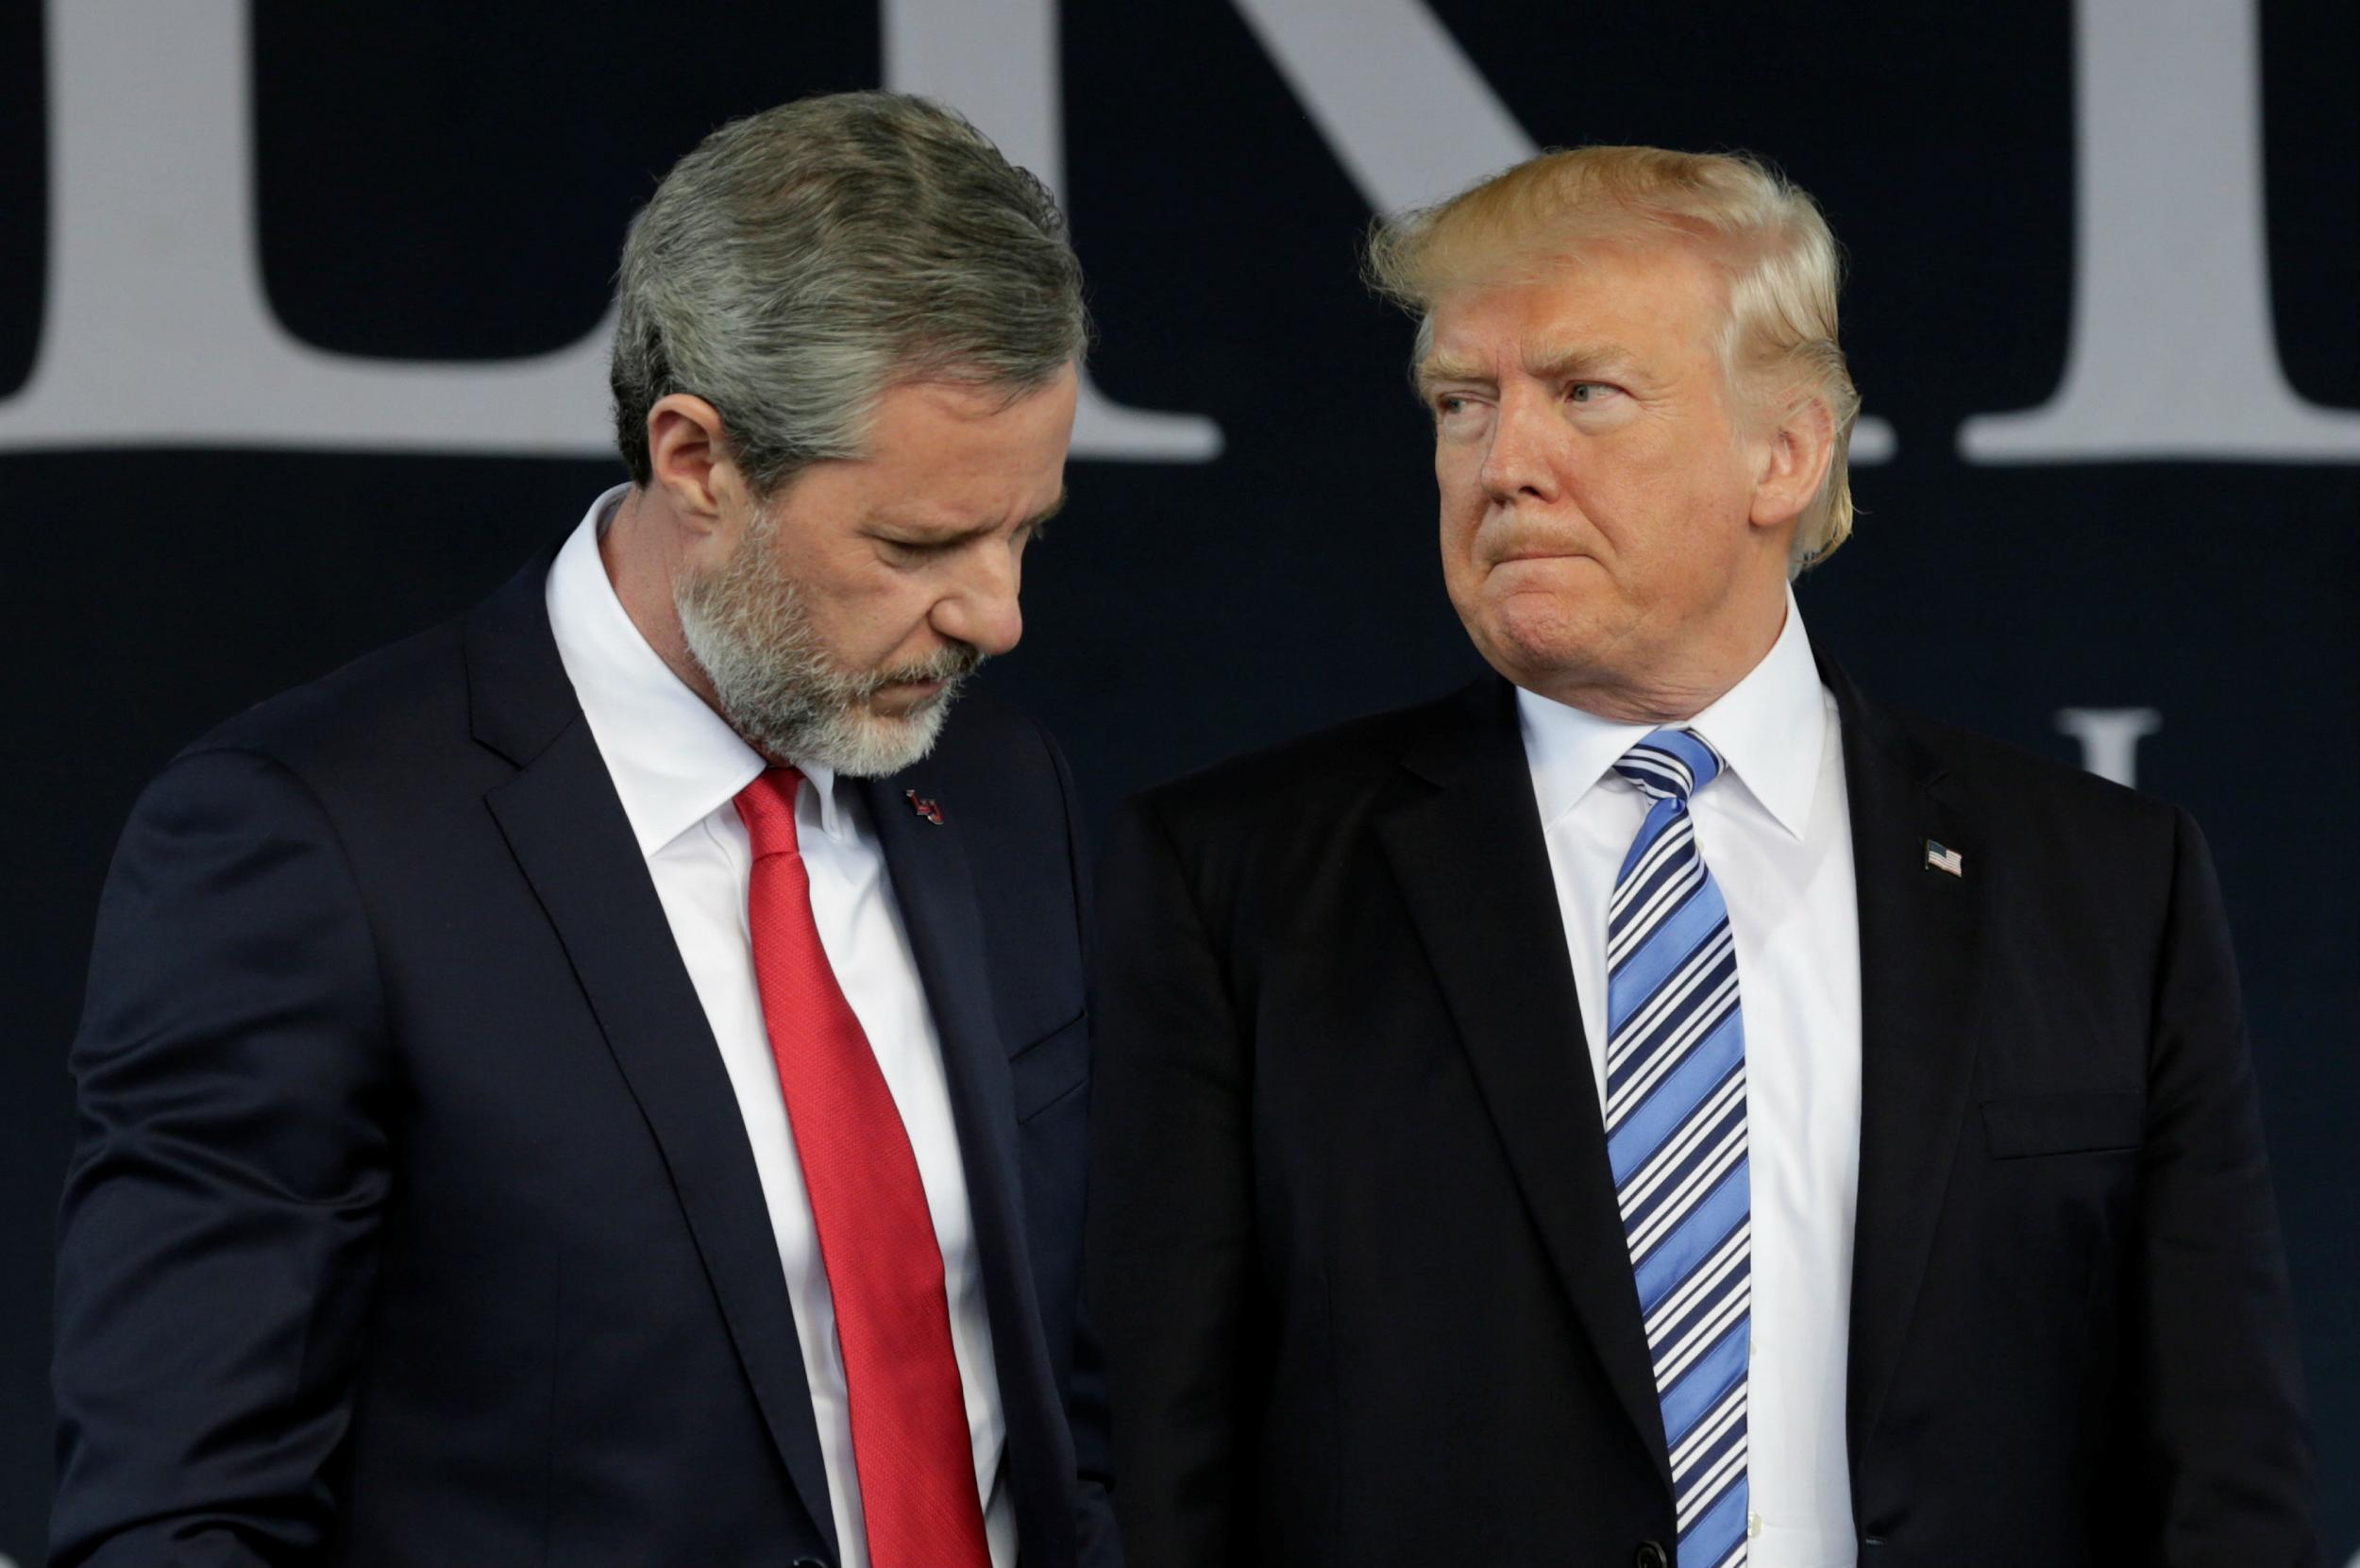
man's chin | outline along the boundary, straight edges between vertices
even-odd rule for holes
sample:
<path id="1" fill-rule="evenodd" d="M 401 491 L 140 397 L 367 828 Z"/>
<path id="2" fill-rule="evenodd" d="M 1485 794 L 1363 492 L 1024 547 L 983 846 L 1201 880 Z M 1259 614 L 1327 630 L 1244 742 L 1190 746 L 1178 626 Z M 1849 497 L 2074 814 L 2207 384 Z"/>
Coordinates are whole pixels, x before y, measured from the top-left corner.
<path id="1" fill-rule="evenodd" d="M 827 750 L 834 754 L 813 759 L 829 763 L 839 775 L 875 778 L 900 771 L 925 758 L 937 739 L 958 682 L 926 683 L 936 689 L 921 693 L 912 691 L 906 703 L 895 712 L 877 700 L 894 688 L 882 688 L 859 712 L 846 716 L 850 722 L 841 726 Z"/>

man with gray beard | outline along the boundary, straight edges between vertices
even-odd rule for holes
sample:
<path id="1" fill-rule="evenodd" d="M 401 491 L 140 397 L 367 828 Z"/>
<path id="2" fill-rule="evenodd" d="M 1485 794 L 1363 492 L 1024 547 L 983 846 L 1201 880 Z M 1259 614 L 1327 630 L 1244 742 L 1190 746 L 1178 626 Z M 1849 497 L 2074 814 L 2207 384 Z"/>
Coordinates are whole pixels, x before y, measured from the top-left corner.
<path id="1" fill-rule="evenodd" d="M 237 717 L 178 756 L 135 808 L 105 894 L 74 1068 L 82 1123 L 61 1215 L 54 1372 L 60 1429 L 54 1564 L 487 1563 L 1112 1568 L 1105 1424 L 1095 1350 L 1076 1307 L 1088 1061 L 1070 780 L 1043 732 L 960 683 L 1019 638 L 1022 553 L 1059 500 L 1087 332 L 1078 269 L 1050 194 L 956 115 L 918 99 L 869 92 L 791 104 L 721 127 L 672 170 L 629 231 L 612 378 L 628 482 L 598 497 L 567 537 L 470 615 Z"/>

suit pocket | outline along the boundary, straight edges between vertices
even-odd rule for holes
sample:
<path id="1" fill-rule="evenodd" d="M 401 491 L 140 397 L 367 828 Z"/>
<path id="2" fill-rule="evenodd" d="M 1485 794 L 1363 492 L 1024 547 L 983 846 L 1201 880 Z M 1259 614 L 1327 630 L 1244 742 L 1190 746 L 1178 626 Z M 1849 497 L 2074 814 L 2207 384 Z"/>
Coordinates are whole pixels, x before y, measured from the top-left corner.
<path id="1" fill-rule="evenodd" d="M 1088 1077 L 1088 1034 L 1087 1014 L 1083 1014 L 1018 1051 L 1010 1059 L 1016 1120 L 1020 1123 L 1079 1087 Z"/>
<path id="2" fill-rule="evenodd" d="M 2142 1140 L 2145 1110 L 2144 1094 L 2132 1090 L 2017 1096 L 1985 1101 L 1981 1106 L 1990 1156 L 1998 1159 L 2134 1150 Z"/>

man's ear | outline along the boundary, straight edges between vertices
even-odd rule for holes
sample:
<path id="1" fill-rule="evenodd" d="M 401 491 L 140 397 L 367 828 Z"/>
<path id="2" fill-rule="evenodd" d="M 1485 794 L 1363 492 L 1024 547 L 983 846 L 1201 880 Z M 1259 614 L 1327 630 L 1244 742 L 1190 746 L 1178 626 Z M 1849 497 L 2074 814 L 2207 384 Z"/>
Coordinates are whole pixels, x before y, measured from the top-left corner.
<path id="1" fill-rule="evenodd" d="M 1808 393 L 1790 405 L 1763 438 L 1758 456 L 1755 488 L 1749 517 L 1757 527 L 1781 528 L 1795 521 L 1820 493 L 1832 460 L 1834 441 L 1833 418 L 1823 397 Z"/>
<path id="2" fill-rule="evenodd" d="M 651 486 L 665 492 L 680 518 L 692 528 L 706 531 L 718 527 L 724 514 L 740 509 L 745 485 L 730 455 L 720 413 L 709 401 L 690 394 L 674 393 L 658 399 L 648 412 L 647 428 Z"/>

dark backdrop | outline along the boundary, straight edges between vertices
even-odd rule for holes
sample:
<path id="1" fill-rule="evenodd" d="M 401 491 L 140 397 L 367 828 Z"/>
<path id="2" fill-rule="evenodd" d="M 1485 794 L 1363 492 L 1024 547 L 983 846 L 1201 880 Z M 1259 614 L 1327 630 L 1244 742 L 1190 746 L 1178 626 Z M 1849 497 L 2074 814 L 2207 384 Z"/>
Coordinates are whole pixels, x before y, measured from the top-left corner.
<path id="1" fill-rule="evenodd" d="M 493 362 L 561 349 L 599 322 L 622 223 L 663 170 L 717 120 L 805 93 L 879 83 L 893 67 L 890 38 L 926 5 L 636 8 L 602 0 L 509 0 L 498 7 L 160 0 L 20 0 L 0 9 L 0 502 L 6 533 L 0 816 L 19 854 L 0 914 L 0 1560 L 39 1563 L 50 1457 L 45 1372 L 52 1212 L 72 1123 L 64 1066 L 97 889 L 134 791 L 182 742 L 243 706 L 475 600 L 620 474 L 587 432 L 566 441 L 345 440 L 108 420 L 176 390 L 226 418 L 264 402 L 224 354 L 121 343 L 82 435 L 42 433 L 32 417 L 60 314 L 56 224 L 83 175 L 60 154 L 59 75 L 107 56 L 61 44 L 63 7 L 126 29 L 176 8 L 226 29 L 252 69 L 249 258 L 271 315 L 293 340 L 367 361 Z M 2042 406 L 2066 375 L 2092 155 L 2076 134 L 2099 25 L 2132 0 L 1776 10 L 1368 0 L 1372 15 L 1430 17 L 1532 142 L 1633 141 L 1760 150 L 1820 195 L 1855 264 L 1846 327 L 1859 384 L 1897 445 L 1855 476 L 1863 514 L 1854 542 L 1799 589 L 1812 628 L 1871 689 L 2067 759 L 2084 755 L 2054 717 L 2063 707 L 2154 710 L 2135 782 L 2195 809 L 2215 844 L 2241 953 L 2319 1441 L 2330 1560 L 2360 1545 L 2354 1117 L 2354 596 L 2360 442 L 2345 412 L 2306 450 L 2269 453 L 2200 437 L 2250 423 L 2253 384 L 2206 346 L 2221 333 L 2164 309 L 2143 329 L 2170 352 L 2138 379 L 2132 416 L 2160 450 L 1969 462 L 1958 432 L 1972 416 Z M 1028 565 L 1026 643 L 989 675 L 1062 734 L 1098 818 L 1122 793 L 1236 750 L 1455 684 L 1475 666 L 1439 585 L 1424 430 L 1401 379 L 1408 329 L 1355 285 L 1353 254 L 1372 200 L 1268 42 L 1271 19 L 1352 15 L 1350 0 L 995 1 L 1014 25 L 1048 21 L 1061 69 L 1063 181 L 1102 329 L 1095 379 L 1118 403 L 1204 415 L 1222 431 L 1211 462 L 1077 455 L 1067 513 Z M 2211 10 L 2258 34 L 2259 167 L 2267 341 L 2293 400 L 2331 411 L 2360 405 L 2360 224 L 2350 176 L 2360 163 L 2360 13 L 2343 0 L 2157 0 L 2156 28 Z M 1452 146 L 1462 102 L 1408 76 L 1384 88 L 1409 143 Z M 2215 66 L 2168 46 L 2148 91 L 2167 117 Z M 2232 210 L 2237 194 L 2190 177 L 2139 200 Z M 2178 302 L 2214 310 L 2209 250 Z M 161 229 L 160 288 L 182 277 Z"/>

